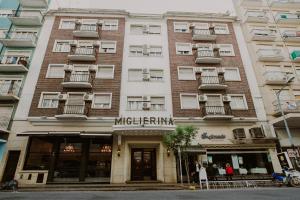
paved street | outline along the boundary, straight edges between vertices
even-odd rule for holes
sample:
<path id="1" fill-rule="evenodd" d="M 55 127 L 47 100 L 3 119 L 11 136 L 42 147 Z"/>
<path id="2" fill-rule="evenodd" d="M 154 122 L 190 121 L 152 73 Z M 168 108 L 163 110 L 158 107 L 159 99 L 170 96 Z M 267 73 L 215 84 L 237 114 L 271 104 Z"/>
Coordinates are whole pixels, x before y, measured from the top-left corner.
<path id="1" fill-rule="evenodd" d="M 15 193 L 7 192 L 0 192 L 0 200 L 32 200 L 36 199 L 49 200 L 96 200 L 102 199 L 109 200 L 113 199 L 128 200 L 187 200 L 194 200 L 192 199 L 203 200 L 207 199 L 214 200 L 239 200 L 281 200 L 300 200 L 300 189 L 294 188 L 271 188 L 263 189 L 257 188 L 259 189 L 233 190 L 221 190 L 199 191 L 135 191 L 113 192 L 45 192 L 19 192 Z"/>

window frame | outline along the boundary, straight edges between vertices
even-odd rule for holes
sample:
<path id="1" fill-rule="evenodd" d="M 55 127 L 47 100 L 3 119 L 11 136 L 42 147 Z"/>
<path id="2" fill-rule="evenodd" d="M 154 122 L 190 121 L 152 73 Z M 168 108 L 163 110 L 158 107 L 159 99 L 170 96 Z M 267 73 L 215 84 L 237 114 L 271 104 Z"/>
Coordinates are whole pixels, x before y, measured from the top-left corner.
<path id="1" fill-rule="evenodd" d="M 173 22 L 173 27 L 174 27 L 173 31 L 176 33 L 190 33 L 189 23 L 187 22 Z M 187 28 L 187 31 L 183 32 L 184 31 L 178 31 L 178 28 L 176 31 L 176 24 L 186 24 Z"/>
<path id="2" fill-rule="evenodd" d="M 107 64 L 98 64 L 97 67 L 96 75 L 95 78 L 100 79 L 114 79 L 115 67 L 115 65 Z M 110 77 L 100 77 L 98 76 L 99 72 L 98 74 L 99 70 L 99 67 L 102 67 L 100 66 L 105 67 L 112 67 L 112 73 Z"/>
<path id="3" fill-rule="evenodd" d="M 128 68 L 128 82 L 143 82 L 143 68 Z M 141 71 L 141 77 L 138 77 L 141 79 L 137 80 L 131 80 L 130 77 L 130 71 Z"/>
<path id="4" fill-rule="evenodd" d="M 192 80 L 196 80 L 196 76 L 195 69 L 193 66 L 177 66 L 177 70 L 178 80 L 185 80 L 183 81 Z M 192 68 L 193 73 L 193 77 L 189 79 L 184 78 L 180 78 L 180 68 L 183 68 L 188 69 Z"/>
<path id="5" fill-rule="evenodd" d="M 150 78 L 150 82 L 163 82 L 165 77 L 164 76 L 164 70 L 162 69 L 154 68 L 150 68 L 149 71 Z M 161 80 L 153 79 L 151 77 L 151 71 L 162 71 L 162 79 Z"/>
<path id="6" fill-rule="evenodd" d="M 186 56 L 193 55 L 192 43 L 191 45 L 191 43 L 177 42 L 175 44 L 176 49 L 175 47 L 176 53 L 176 55 Z M 188 44 L 190 48 L 190 50 L 189 54 L 181 54 L 177 52 L 179 52 L 178 49 L 178 45 L 183 45 L 184 44 Z"/>
<path id="7" fill-rule="evenodd" d="M 143 52 L 144 48 L 143 45 L 129 45 L 129 49 L 128 47 L 129 52 L 129 56 L 132 57 L 139 57 L 146 56 L 144 54 L 144 50 Z M 131 48 L 141 48 L 142 52 L 141 54 L 132 54 L 131 52 Z M 137 50 L 136 52 L 138 52 Z"/>
<path id="8" fill-rule="evenodd" d="M 60 64 L 54 63 L 56 64 L 48 64 L 48 66 L 46 75 L 45 79 L 46 78 L 61 79 L 65 77 L 65 70 L 63 70 L 63 74 L 61 77 L 51 77 L 50 74 L 50 67 L 53 66 L 61 66 L 59 65 L 63 66 L 63 69 L 64 69 L 66 65 L 64 64 Z"/>
<path id="9" fill-rule="evenodd" d="M 149 57 L 162 57 L 163 55 L 163 50 L 162 46 L 156 45 L 149 45 L 148 49 Z M 157 52 L 154 52 L 154 56 L 153 53 L 151 56 L 151 49 L 160 49 L 161 51 L 160 50 L 160 55 L 157 54 Z"/>
<path id="10" fill-rule="evenodd" d="M 70 46 L 72 41 L 73 40 L 55 40 L 54 43 L 53 47 L 52 52 L 57 53 L 69 53 L 71 50 L 71 46 Z M 70 47 L 69 48 L 69 50 L 67 51 L 56 51 L 56 47 L 57 43 L 59 43 L 60 42 L 68 42 Z"/>
<path id="11" fill-rule="evenodd" d="M 184 110 L 198 110 L 200 109 L 199 100 L 198 102 L 199 95 L 196 93 L 180 93 L 180 101 L 181 109 Z M 183 105 L 183 100 L 182 102 L 183 96 L 195 96 L 198 103 L 196 108 L 184 108 Z"/>
<path id="12" fill-rule="evenodd" d="M 225 81 L 234 82 L 240 82 L 241 81 L 241 77 L 239 68 L 237 67 L 225 67 L 223 68 L 224 72 L 224 79 Z M 225 73 L 226 75 L 226 69 L 235 70 L 237 71 L 237 74 L 238 76 L 236 80 L 232 80 L 228 79 L 230 80 L 226 79 L 225 75 L 226 77 Z"/>
<path id="13" fill-rule="evenodd" d="M 231 110 L 248 110 L 248 105 L 247 100 L 245 94 L 228 94 L 231 98 L 231 102 L 232 100 L 233 95 L 235 97 L 243 97 L 243 99 L 245 107 L 243 108 L 232 108 L 231 104 L 230 106 Z"/>
<path id="14" fill-rule="evenodd" d="M 74 30 L 76 26 L 76 20 L 73 18 L 67 19 L 69 18 L 64 18 L 60 20 L 60 23 L 58 29 L 65 30 Z M 61 27 L 63 26 L 63 22 L 66 21 L 70 21 L 74 22 L 74 27 L 72 28 L 65 28 Z"/>
<path id="15" fill-rule="evenodd" d="M 103 31 L 118 31 L 119 27 L 119 20 L 117 19 L 103 19 L 103 23 L 102 28 Z M 105 25 L 106 21 L 114 21 L 118 23 L 116 23 L 116 27 L 117 28 L 113 29 L 110 27 L 115 27 L 110 24 L 109 27 L 111 28 L 107 29 L 103 27 L 107 27 Z"/>
<path id="16" fill-rule="evenodd" d="M 213 23 L 214 31 L 216 35 L 226 35 L 230 34 L 230 33 L 229 29 L 228 24 L 224 23 Z M 220 33 L 216 32 L 215 27 L 219 25 L 226 25 L 226 30 L 224 32 L 226 33 Z"/>
<path id="17" fill-rule="evenodd" d="M 132 95 L 130 96 L 126 96 L 126 110 L 129 111 L 143 111 L 143 104 L 144 100 L 143 102 L 143 96 L 136 96 Z M 140 98 L 142 103 L 141 109 L 129 109 L 129 107 L 128 102 L 129 104 L 128 98 Z M 136 100 L 135 102 L 137 102 Z"/>
<path id="18" fill-rule="evenodd" d="M 165 96 L 150 96 L 150 111 L 165 111 L 166 109 L 166 100 Z M 163 109 L 159 110 L 152 109 L 152 105 L 153 105 L 151 102 L 152 97 L 153 98 L 163 98 L 164 100 Z M 158 104 L 156 105 L 161 105 L 159 104 Z"/>
<path id="19" fill-rule="evenodd" d="M 117 41 L 111 40 L 103 40 L 101 41 L 100 42 L 99 49 L 99 53 L 102 54 L 115 54 L 117 50 Z M 115 47 L 114 45 L 114 51 L 112 52 L 102 52 L 102 43 L 106 43 L 104 42 L 110 43 L 108 42 L 114 43 Z"/>
<path id="20" fill-rule="evenodd" d="M 219 44 L 217 45 L 219 49 L 219 55 L 222 57 L 234 57 L 235 55 L 233 44 Z M 222 54 L 221 52 L 222 46 L 228 46 L 226 47 L 230 48 L 231 53 L 229 54 Z"/>
<path id="21" fill-rule="evenodd" d="M 106 110 L 111 109 L 112 105 L 112 93 L 95 93 L 94 92 L 93 97 L 91 108 L 93 109 L 102 110 Z M 109 106 L 108 108 L 96 108 L 95 105 L 95 96 L 96 96 L 99 95 L 109 95 L 110 99 Z"/>
<path id="22" fill-rule="evenodd" d="M 42 104 L 44 97 L 43 99 L 45 93 L 46 94 L 57 94 L 58 97 L 61 93 L 59 92 L 41 92 L 39 101 L 38 108 L 45 109 L 54 109 L 58 108 L 59 104 L 59 98 L 57 99 L 58 101 L 57 107 L 43 107 Z"/>

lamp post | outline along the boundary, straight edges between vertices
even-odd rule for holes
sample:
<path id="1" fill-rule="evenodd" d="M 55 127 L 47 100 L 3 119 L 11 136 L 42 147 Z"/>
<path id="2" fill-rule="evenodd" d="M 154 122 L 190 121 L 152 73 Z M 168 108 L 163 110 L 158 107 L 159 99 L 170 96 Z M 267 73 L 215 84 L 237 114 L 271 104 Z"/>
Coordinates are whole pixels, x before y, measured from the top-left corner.
<path id="1" fill-rule="evenodd" d="M 180 177 L 181 185 L 183 185 L 183 182 L 182 169 L 181 154 L 181 150 L 179 145 L 178 147 L 178 151 L 179 161 L 180 173 Z"/>
<path id="2" fill-rule="evenodd" d="M 295 77 L 290 77 L 287 81 L 285 85 L 281 88 L 280 89 L 280 90 L 276 92 L 276 96 L 278 104 L 279 112 L 280 110 L 283 119 L 285 128 L 288 135 L 289 141 L 293 150 L 294 150 L 294 142 L 293 144 L 291 133 L 287 122 L 286 119 L 284 112 L 281 105 L 280 98 L 279 99 L 280 94 L 285 87 L 290 83 L 292 82 Z"/>

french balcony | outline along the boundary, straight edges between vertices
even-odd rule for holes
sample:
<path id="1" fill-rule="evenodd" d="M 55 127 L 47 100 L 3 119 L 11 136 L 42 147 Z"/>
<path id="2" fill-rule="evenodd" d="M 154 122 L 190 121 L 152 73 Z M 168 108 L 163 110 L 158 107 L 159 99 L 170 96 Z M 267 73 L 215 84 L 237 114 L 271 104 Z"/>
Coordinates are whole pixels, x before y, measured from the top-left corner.
<path id="1" fill-rule="evenodd" d="M 290 57 L 293 62 L 300 62 L 300 50 L 293 50 L 295 51 L 291 52 Z"/>
<path id="2" fill-rule="evenodd" d="M 198 79 L 199 81 L 199 85 L 198 89 L 201 90 L 223 90 L 227 89 L 227 85 L 225 84 L 225 80 L 223 75 L 218 75 L 220 76 L 202 76 Z"/>
<path id="3" fill-rule="evenodd" d="M 280 49 L 258 49 L 256 53 L 259 61 L 274 62 L 279 62 L 284 60 L 284 57 Z"/>
<path id="4" fill-rule="evenodd" d="M 275 17 L 276 22 L 280 24 L 300 24 L 300 12 L 299 14 L 287 13 L 278 13 Z"/>
<path id="5" fill-rule="evenodd" d="M 69 105 L 64 103 L 60 103 L 58 110 L 58 114 L 54 116 L 58 119 L 63 120 L 86 120 L 87 118 L 87 111 L 85 103 L 79 104 L 69 104 Z"/>
<path id="6" fill-rule="evenodd" d="M 241 3 L 242 6 L 261 6 L 263 4 L 263 0 L 242 0 Z"/>
<path id="7" fill-rule="evenodd" d="M 5 101 L 14 101 L 19 100 L 19 94 L 21 85 L 21 81 L 17 80 L 0 80 L 0 100 Z"/>
<path id="8" fill-rule="evenodd" d="M 41 26 L 43 22 L 43 17 L 42 13 L 38 10 L 15 10 L 12 16 L 8 17 L 12 23 L 13 24 L 17 26 Z"/>
<path id="9" fill-rule="evenodd" d="M 64 82 L 62 84 L 63 87 L 66 88 L 92 88 L 92 77 L 90 72 L 88 71 L 76 72 L 72 72 L 66 71 L 65 74 Z"/>
<path id="10" fill-rule="evenodd" d="M 28 70 L 29 63 L 29 59 L 28 57 L 16 56 L 3 56 L 0 63 L 0 72 L 27 72 Z"/>
<path id="11" fill-rule="evenodd" d="M 262 23 L 266 23 L 270 20 L 269 19 L 266 14 L 265 12 L 261 11 L 247 11 L 245 15 L 245 22 L 249 22 Z"/>
<path id="12" fill-rule="evenodd" d="M 199 50 L 198 48 L 197 52 L 197 56 L 195 62 L 195 63 L 200 64 L 204 63 L 215 64 L 221 63 L 221 58 L 219 54 L 219 51 L 217 50 Z"/>
<path id="13" fill-rule="evenodd" d="M 300 6 L 300 0 L 269 0 L 270 6 L 270 7 L 275 8 L 296 8 Z"/>
<path id="14" fill-rule="evenodd" d="M 265 79 L 265 83 L 269 85 L 281 85 L 286 84 L 289 79 L 289 75 L 285 72 L 279 71 L 266 71 L 263 75 Z"/>
<path id="15" fill-rule="evenodd" d="M 282 35 L 283 35 L 283 40 L 286 42 L 300 42 L 300 31 L 284 31 Z"/>
<path id="16" fill-rule="evenodd" d="M 11 33 L 6 33 L 6 34 L 5 38 L 0 38 L 0 41 L 4 46 L 9 47 L 34 47 L 36 46 L 37 38 L 36 33 L 32 32 L 9 32 Z"/>
<path id="17" fill-rule="evenodd" d="M 215 41 L 217 37 L 214 32 L 214 29 L 193 29 L 192 35 L 193 33 L 192 39 L 195 41 Z"/>
<path id="18" fill-rule="evenodd" d="M 291 99 L 289 100 L 280 100 L 280 102 L 281 108 L 284 114 L 295 113 L 300 113 L 300 100 L 297 100 Z M 273 116 L 280 116 L 281 114 L 281 112 L 279 104 L 277 100 L 273 102 L 274 110 Z"/>
<path id="19" fill-rule="evenodd" d="M 277 36 L 276 37 L 276 32 L 275 32 L 271 30 L 265 29 L 267 30 L 261 29 L 252 29 L 250 32 L 251 38 L 252 40 L 259 41 L 275 41 Z"/>
<path id="20" fill-rule="evenodd" d="M 232 112 L 230 107 L 229 104 L 228 105 L 220 106 L 215 106 L 205 105 L 201 107 L 202 111 L 203 119 L 208 120 L 229 120 L 233 118 Z"/>
<path id="21" fill-rule="evenodd" d="M 23 7 L 40 8 L 46 8 L 48 5 L 48 0 L 20 0 L 20 5 Z"/>
<path id="22" fill-rule="evenodd" d="M 89 48 L 85 47 L 74 47 L 76 48 L 71 48 L 70 54 L 68 55 L 68 59 L 72 61 L 96 61 L 96 49 L 93 47 Z"/>
<path id="23" fill-rule="evenodd" d="M 77 24 L 74 31 L 73 32 L 73 36 L 77 37 L 94 38 L 99 38 L 99 36 L 97 24 Z"/>

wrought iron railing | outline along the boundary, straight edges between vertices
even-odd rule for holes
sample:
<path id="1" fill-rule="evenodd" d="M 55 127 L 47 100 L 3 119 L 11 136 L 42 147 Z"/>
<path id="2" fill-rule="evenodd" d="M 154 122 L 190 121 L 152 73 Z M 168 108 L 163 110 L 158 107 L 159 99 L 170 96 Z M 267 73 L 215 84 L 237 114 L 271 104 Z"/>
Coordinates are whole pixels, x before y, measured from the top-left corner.
<path id="1" fill-rule="evenodd" d="M 209 84 L 207 85 L 212 84 L 212 85 L 219 84 L 225 84 L 225 80 L 224 77 L 218 76 L 201 76 L 199 79 L 199 85 L 205 84 Z"/>
<path id="2" fill-rule="evenodd" d="M 19 92 L 21 87 L 21 81 L 17 80 L 5 81 L 7 80 L 0 80 L 0 94 L 1 96 L 12 95 L 19 96 Z"/>
<path id="3" fill-rule="evenodd" d="M 198 48 L 197 52 L 197 56 L 198 58 L 211 57 L 219 58 L 220 56 L 218 52 L 219 51 L 207 50 L 199 50 Z"/>
<path id="4" fill-rule="evenodd" d="M 72 48 L 70 54 L 71 55 L 95 55 L 95 50 L 94 48 L 80 47 L 75 47 L 77 48 Z"/>
<path id="5" fill-rule="evenodd" d="M 67 105 L 67 103 L 64 107 L 64 111 L 63 114 L 84 114 L 85 105 L 84 104 L 78 105 Z"/>
<path id="6" fill-rule="evenodd" d="M 193 29 L 193 35 L 214 35 L 215 33 L 214 34 L 214 29 Z"/>
<path id="7" fill-rule="evenodd" d="M 69 79 L 70 82 L 89 82 L 90 73 L 88 71 L 84 71 L 82 72 L 72 72 Z"/>

